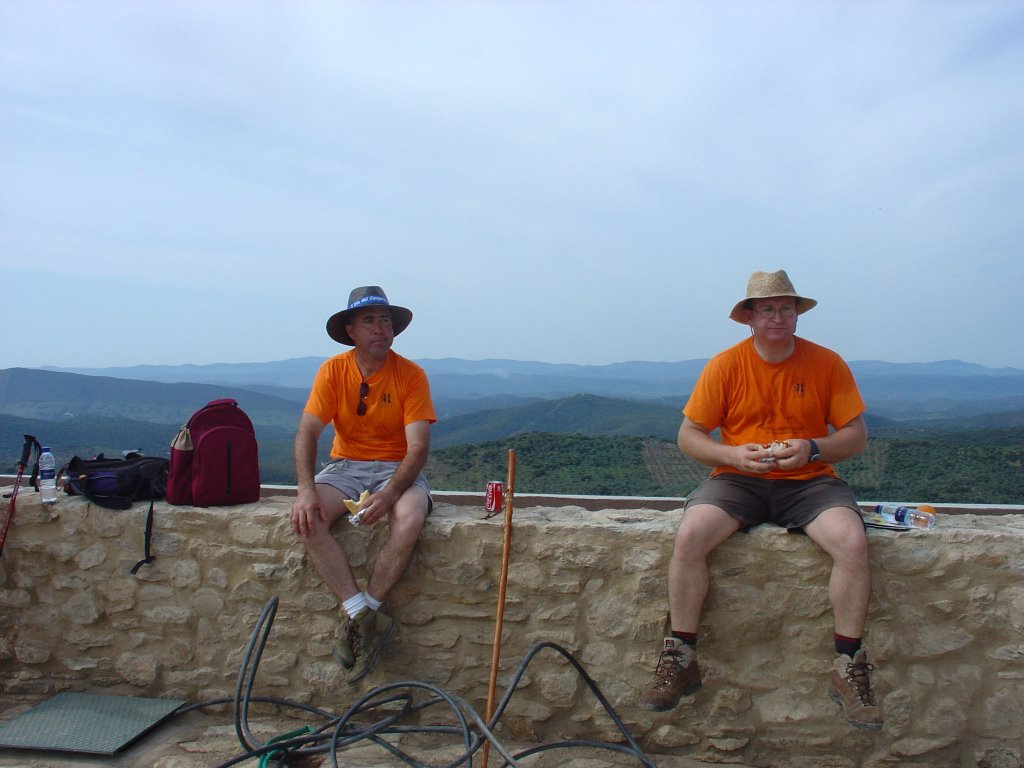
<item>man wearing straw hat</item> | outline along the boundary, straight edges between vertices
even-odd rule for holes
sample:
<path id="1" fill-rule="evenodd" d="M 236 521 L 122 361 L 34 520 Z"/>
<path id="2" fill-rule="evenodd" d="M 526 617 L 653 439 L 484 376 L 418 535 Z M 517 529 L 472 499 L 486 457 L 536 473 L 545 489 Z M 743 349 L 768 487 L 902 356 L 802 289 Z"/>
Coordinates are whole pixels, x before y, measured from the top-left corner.
<path id="1" fill-rule="evenodd" d="M 751 274 L 745 298 L 734 306 L 729 318 L 750 328 L 752 336 L 712 358 L 702 372 L 687 403 L 678 437 L 679 448 L 688 456 L 715 469 L 688 498 L 676 537 L 668 577 L 671 636 L 665 638 L 652 685 L 641 695 L 641 707 L 663 712 L 702 687 L 696 652 L 700 617 L 708 589 L 707 556 L 734 533 L 768 522 L 804 532 L 833 559 L 828 592 L 833 609 L 836 655 L 830 674 L 829 696 L 843 707 L 849 724 L 867 730 L 881 729 L 884 719 L 870 688 L 868 660 L 861 641 L 866 620 L 871 586 L 865 529 L 853 492 L 836 474 L 833 465 L 861 453 L 866 447 L 865 407 L 848 366 L 836 353 L 795 335 L 798 317 L 818 303 L 797 293 L 785 271 Z M 721 429 L 721 442 L 710 437 L 714 429 Z"/>
<path id="2" fill-rule="evenodd" d="M 380 610 L 382 602 L 404 572 L 431 507 L 429 488 L 421 472 L 428 458 L 430 426 L 436 419 L 427 378 L 421 367 L 392 351 L 393 339 L 411 323 L 412 311 L 390 303 L 379 286 L 365 286 L 352 290 L 346 308 L 332 315 L 326 325 L 331 339 L 354 348 L 330 358 L 319 368 L 299 424 L 294 446 L 298 492 L 290 513 L 293 530 L 301 537 L 314 567 L 342 604 L 345 612 L 344 636 L 334 648 L 334 656 L 349 671 L 349 683 L 355 683 L 374 667 L 385 644 L 394 636 L 396 623 Z M 385 520 L 390 531 L 377 556 L 366 590 L 360 590 L 342 547 L 330 529 L 349 508 L 359 506 L 353 524 L 363 529 Z M 318 437 L 329 422 L 335 428 L 330 463 L 314 476 Z"/>

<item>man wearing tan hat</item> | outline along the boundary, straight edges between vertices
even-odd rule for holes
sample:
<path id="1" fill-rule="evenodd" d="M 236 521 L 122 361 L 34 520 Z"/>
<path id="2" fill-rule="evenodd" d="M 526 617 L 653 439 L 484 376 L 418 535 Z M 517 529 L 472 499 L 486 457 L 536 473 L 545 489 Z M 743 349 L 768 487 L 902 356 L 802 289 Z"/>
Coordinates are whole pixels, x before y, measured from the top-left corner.
<path id="1" fill-rule="evenodd" d="M 411 323 L 412 311 L 390 303 L 380 286 L 365 286 L 352 290 L 346 308 L 332 315 L 326 326 L 332 339 L 354 348 L 329 359 L 318 369 L 294 442 L 298 492 L 290 513 L 293 530 L 301 537 L 314 567 L 342 604 L 346 615 L 343 637 L 334 648 L 334 656 L 349 671 L 349 683 L 355 683 L 373 669 L 385 644 L 395 635 L 395 621 L 380 611 L 382 601 L 404 572 L 431 507 L 429 488 L 421 472 L 428 458 L 430 426 L 436 419 L 427 378 L 421 367 L 391 350 L 393 339 Z M 330 529 L 352 506 L 356 510 L 351 523 L 363 529 L 384 521 L 390 530 L 375 562 L 366 590 L 359 589 L 344 550 Z M 328 422 L 334 426 L 331 462 L 314 476 L 318 438 Z"/>
<path id="2" fill-rule="evenodd" d="M 675 707 L 682 696 L 693 694 L 702 686 L 696 651 L 700 617 L 708 589 L 707 556 L 734 533 L 768 522 L 803 531 L 833 559 L 829 591 L 834 616 L 836 657 L 830 675 L 829 696 L 843 707 L 850 725 L 869 730 L 881 729 L 884 719 L 871 690 L 866 652 L 861 643 L 867 615 L 871 584 L 865 529 L 854 494 L 836 474 L 833 465 L 863 452 L 868 442 L 863 416 L 865 407 L 848 366 L 836 353 L 795 335 L 798 317 L 818 303 L 797 293 L 785 271 L 770 272 L 755 272 L 749 279 L 746 297 L 734 306 L 729 318 L 750 328 L 752 336 L 712 358 L 702 372 L 687 403 L 678 437 L 679 448 L 689 457 L 714 468 L 710 477 L 688 496 L 667 575 L 672 636 L 665 638 L 652 685 L 642 694 L 640 705 L 659 712 Z M 709 436 L 714 429 L 721 429 L 721 442 Z"/>

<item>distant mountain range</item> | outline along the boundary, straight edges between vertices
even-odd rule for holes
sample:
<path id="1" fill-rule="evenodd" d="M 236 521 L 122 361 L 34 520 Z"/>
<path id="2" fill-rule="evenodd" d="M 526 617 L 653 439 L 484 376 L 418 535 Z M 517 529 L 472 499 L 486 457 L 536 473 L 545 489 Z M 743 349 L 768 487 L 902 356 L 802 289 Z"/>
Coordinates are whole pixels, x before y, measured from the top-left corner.
<path id="1" fill-rule="evenodd" d="M 291 440 L 320 358 L 303 358 L 270 363 L 199 366 L 145 366 L 109 369 L 3 369 L 0 378 L 0 472 L 11 472 L 24 433 L 38 435 L 64 457 L 136 449 L 151 455 L 164 455 L 179 426 L 207 401 L 228 397 L 238 400 L 255 425 L 260 446 L 261 474 L 266 483 L 294 483 Z M 559 365 L 499 360 L 419 360 L 429 374 L 439 420 L 430 433 L 432 448 L 438 451 L 541 433 L 622 439 L 637 437 L 674 443 L 684 402 L 705 360 L 670 363 L 635 362 L 604 366 Z M 852 365 L 868 405 L 867 419 L 872 437 L 915 435 L 938 431 L 1017 429 L 1024 427 L 1024 370 L 994 370 L 955 361 L 905 365 L 869 361 Z M 331 433 L 328 428 L 320 442 L 321 459 L 326 459 Z"/>
<path id="2" fill-rule="evenodd" d="M 671 403 L 679 410 L 707 361 L 702 359 L 673 362 L 632 361 L 600 366 L 492 359 L 479 361 L 446 358 L 416 360 L 428 373 L 439 415 L 451 416 L 477 411 L 528 404 L 539 399 L 557 399 L 579 394 Z M 1013 368 L 995 369 L 956 360 L 921 363 L 892 363 L 868 360 L 850 363 L 871 414 L 897 419 L 955 418 L 1024 408 L 1024 370 Z M 286 400 L 304 403 L 312 379 L 323 358 L 305 357 L 273 362 L 168 366 L 137 366 L 118 368 L 47 368 L 38 370 L 154 382 L 202 384 L 244 389 Z"/>
<path id="3" fill-rule="evenodd" d="M 206 383 L 180 383 L 172 384 L 115 377 L 69 373 L 38 369 L 13 368 L 0 371 L 0 413 L 44 420 L 62 420 L 72 417 L 119 417 L 160 424 L 181 424 L 199 407 L 214 399 L 230 397 L 245 401 L 247 411 L 253 420 L 266 425 L 294 430 L 302 406 L 291 400 L 239 387 Z"/>

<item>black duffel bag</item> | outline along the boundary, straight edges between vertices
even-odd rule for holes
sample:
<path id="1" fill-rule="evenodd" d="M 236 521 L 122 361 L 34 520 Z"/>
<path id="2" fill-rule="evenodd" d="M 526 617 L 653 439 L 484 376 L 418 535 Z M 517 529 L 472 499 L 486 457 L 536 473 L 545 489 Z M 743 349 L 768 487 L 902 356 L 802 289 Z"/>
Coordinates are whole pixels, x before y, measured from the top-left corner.
<path id="1" fill-rule="evenodd" d="M 167 458 L 145 456 L 133 452 L 120 459 L 106 458 L 102 453 L 91 459 L 85 459 L 75 456 L 62 469 L 65 492 L 70 495 L 80 495 L 101 506 L 114 509 L 128 509 L 134 501 L 163 499 L 166 491 L 169 463 Z"/>
<path id="2" fill-rule="evenodd" d="M 61 470 L 64 491 L 70 495 L 80 495 L 100 506 L 112 509 L 129 509 L 134 501 L 150 501 L 144 533 L 144 557 L 130 570 L 134 575 L 142 565 L 153 562 L 151 547 L 153 520 L 153 501 L 165 497 L 170 460 L 166 458 L 146 456 L 133 452 L 125 455 L 124 459 L 108 459 L 102 453 L 91 459 L 85 459 L 75 456 Z"/>

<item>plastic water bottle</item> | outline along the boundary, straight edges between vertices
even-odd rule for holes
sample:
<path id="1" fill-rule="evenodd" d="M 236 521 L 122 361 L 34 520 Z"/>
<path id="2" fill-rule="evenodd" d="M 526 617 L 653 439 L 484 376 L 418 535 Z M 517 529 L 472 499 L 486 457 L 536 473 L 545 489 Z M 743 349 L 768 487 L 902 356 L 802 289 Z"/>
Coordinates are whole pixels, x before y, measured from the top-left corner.
<path id="1" fill-rule="evenodd" d="M 875 506 L 875 511 L 886 522 L 897 525 L 903 525 L 924 530 L 931 530 L 936 524 L 935 509 L 928 505 L 922 505 L 914 507 L 891 504 L 880 504 Z"/>
<path id="2" fill-rule="evenodd" d="M 56 465 L 55 458 L 49 447 L 43 447 L 42 452 L 39 458 L 39 484 L 41 499 L 44 504 L 53 504 L 57 501 L 56 478 Z"/>

